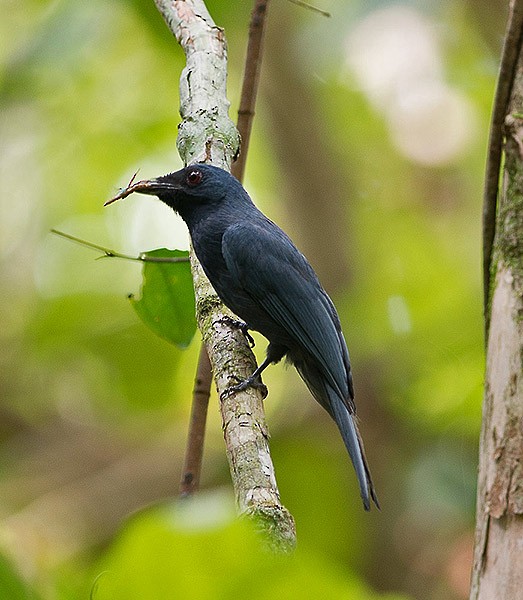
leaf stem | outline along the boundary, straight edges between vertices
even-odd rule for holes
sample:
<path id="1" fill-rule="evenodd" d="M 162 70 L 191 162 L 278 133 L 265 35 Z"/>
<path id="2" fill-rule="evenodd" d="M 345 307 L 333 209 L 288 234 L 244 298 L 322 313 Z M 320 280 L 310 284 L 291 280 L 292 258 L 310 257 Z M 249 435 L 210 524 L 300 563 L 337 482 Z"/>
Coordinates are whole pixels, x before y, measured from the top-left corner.
<path id="1" fill-rule="evenodd" d="M 128 255 L 82 239 L 72 235 L 53 228 L 50 231 L 55 234 L 70 241 L 74 242 L 85 247 L 102 252 L 103 255 L 98 258 L 118 258 L 132 261 L 158 263 L 172 263 L 189 262 L 189 256 L 177 257 L 156 257 L 147 255 L 145 252 L 141 253 L 137 256 Z"/>

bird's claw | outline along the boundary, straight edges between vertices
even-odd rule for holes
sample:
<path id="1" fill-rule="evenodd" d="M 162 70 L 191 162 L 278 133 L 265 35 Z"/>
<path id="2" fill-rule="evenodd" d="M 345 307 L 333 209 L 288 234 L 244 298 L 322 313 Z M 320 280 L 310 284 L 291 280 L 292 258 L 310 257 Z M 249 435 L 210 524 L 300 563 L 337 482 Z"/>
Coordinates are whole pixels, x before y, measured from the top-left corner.
<path id="1" fill-rule="evenodd" d="M 254 338 L 250 334 L 248 325 L 244 322 L 225 315 L 219 319 L 219 322 L 223 323 L 236 328 L 240 330 L 248 341 L 250 347 L 253 348 L 255 347 L 255 342 Z"/>
<path id="2" fill-rule="evenodd" d="M 255 341 L 254 339 L 249 332 L 249 330 L 247 324 L 242 324 L 244 325 L 240 328 L 248 343 L 251 349 L 255 347 Z"/>
<path id="3" fill-rule="evenodd" d="M 257 389 L 261 391 L 262 397 L 264 400 L 268 394 L 268 390 L 265 384 L 258 378 L 254 378 L 250 377 L 243 380 L 240 380 L 238 384 L 227 387 L 220 395 L 220 400 L 224 400 L 228 398 L 235 393 L 243 391 L 251 387 Z"/>

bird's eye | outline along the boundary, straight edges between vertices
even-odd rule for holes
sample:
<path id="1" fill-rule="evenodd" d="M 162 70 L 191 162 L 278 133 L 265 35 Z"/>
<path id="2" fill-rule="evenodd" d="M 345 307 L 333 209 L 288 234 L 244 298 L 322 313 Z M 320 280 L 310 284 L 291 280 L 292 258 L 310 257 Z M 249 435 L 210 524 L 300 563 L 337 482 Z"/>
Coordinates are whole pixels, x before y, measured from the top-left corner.
<path id="1" fill-rule="evenodd" d="M 200 170 L 194 169 L 190 171 L 189 171 L 186 177 L 186 181 L 189 186 L 194 186 L 198 185 L 201 181 L 203 177 L 203 173 Z"/>

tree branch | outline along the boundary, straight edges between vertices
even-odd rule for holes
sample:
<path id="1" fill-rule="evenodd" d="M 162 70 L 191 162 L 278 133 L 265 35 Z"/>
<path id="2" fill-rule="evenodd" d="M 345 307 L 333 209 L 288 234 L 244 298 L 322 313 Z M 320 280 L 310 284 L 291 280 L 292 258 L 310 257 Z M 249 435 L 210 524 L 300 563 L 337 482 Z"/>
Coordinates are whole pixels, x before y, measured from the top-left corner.
<path id="1" fill-rule="evenodd" d="M 154 0 L 169 27 L 185 51 L 186 65 L 180 78 L 180 112 L 182 117 L 177 144 L 181 156 L 186 164 L 201 161 L 228 169 L 238 151 L 239 141 L 237 131 L 228 116 L 229 103 L 226 97 L 227 52 L 224 32 L 215 25 L 202 0 Z M 268 436 L 260 391 L 251 388 L 220 401 L 225 441 L 239 512 L 250 514 L 258 519 L 271 544 L 275 549 L 287 551 L 295 546 L 295 528 L 292 516 L 281 504 L 267 441 Z M 191 252 L 191 264 L 194 282 L 198 322 L 211 363 L 219 395 L 237 378 L 244 379 L 252 373 L 255 367 L 255 359 L 242 332 L 227 319 L 231 314 L 221 303 L 211 286 L 193 252 Z"/>
<path id="2" fill-rule="evenodd" d="M 231 173 L 242 182 L 244 172 L 254 114 L 254 108 L 257 94 L 262 48 L 263 32 L 265 23 L 268 0 L 256 0 L 254 8 L 251 14 L 248 43 L 237 127 L 242 142 L 241 151 L 238 159 L 233 163 Z M 184 471 L 181 482 L 180 491 L 182 496 L 187 496 L 198 490 L 202 462 L 206 417 L 212 377 L 211 365 L 204 345 L 201 345 L 197 371 L 193 393 L 193 401 L 185 456 Z"/>

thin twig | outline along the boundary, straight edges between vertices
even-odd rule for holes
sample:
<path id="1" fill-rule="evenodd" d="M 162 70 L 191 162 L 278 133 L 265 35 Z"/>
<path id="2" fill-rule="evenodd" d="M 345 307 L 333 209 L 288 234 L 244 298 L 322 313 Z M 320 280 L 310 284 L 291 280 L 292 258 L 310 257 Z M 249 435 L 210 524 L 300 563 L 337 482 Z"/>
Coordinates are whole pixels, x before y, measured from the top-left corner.
<path id="1" fill-rule="evenodd" d="M 150 256 L 145 253 L 141 253 L 137 256 L 127 255 L 105 247 L 82 239 L 53 228 L 49 231 L 59 236 L 83 246 L 97 251 L 102 252 L 102 256 L 98 258 L 118 258 L 132 261 L 158 263 L 174 263 L 189 262 L 189 256 L 177 257 L 158 257 Z"/>
<path id="2" fill-rule="evenodd" d="M 488 148 L 486 172 L 483 200 L 483 267 L 485 339 L 487 339 L 489 326 L 489 312 L 488 308 L 490 292 L 490 272 L 496 224 L 497 203 L 504 131 L 504 122 L 508 109 L 508 104 L 512 88 L 517 60 L 522 43 L 521 34 L 523 19 L 523 8 L 521 2 L 512 0 L 502 55 L 499 74 L 492 115 Z"/>
<path id="3" fill-rule="evenodd" d="M 240 155 L 231 168 L 231 172 L 239 181 L 243 181 L 246 161 L 255 109 L 261 63 L 266 16 L 269 0 L 255 0 L 255 4 L 251 14 L 249 29 L 249 34 L 240 104 L 238 112 L 238 119 L 237 126 L 242 142 Z"/>
<path id="4" fill-rule="evenodd" d="M 203 453 L 205 430 L 212 377 L 211 365 L 204 344 L 201 344 L 197 373 L 193 392 L 190 422 L 181 481 L 180 486 L 180 496 L 186 497 L 192 494 L 198 489 L 199 485 Z"/>
<path id="5" fill-rule="evenodd" d="M 292 3 L 303 8 L 305 8 L 312 11 L 320 14 L 323 16 L 327 17 L 331 17 L 331 14 L 329 12 L 319 8 L 306 2 L 302 0 L 290 0 L 288 1 Z"/>

